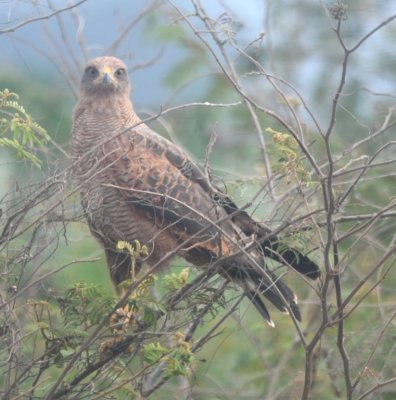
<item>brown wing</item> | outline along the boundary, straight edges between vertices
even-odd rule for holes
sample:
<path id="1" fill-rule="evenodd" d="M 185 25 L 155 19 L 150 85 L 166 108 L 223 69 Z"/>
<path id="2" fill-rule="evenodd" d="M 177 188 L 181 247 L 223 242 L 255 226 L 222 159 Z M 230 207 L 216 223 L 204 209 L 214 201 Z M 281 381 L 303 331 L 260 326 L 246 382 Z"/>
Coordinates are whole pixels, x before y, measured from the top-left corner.
<path id="1" fill-rule="evenodd" d="M 230 219 L 238 228 L 247 236 L 254 235 L 260 245 L 264 255 L 276 261 L 291 267 L 300 273 L 311 279 L 317 279 L 320 275 L 320 270 L 316 263 L 311 260 L 299 251 L 286 246 L 280 240 L 265 224 L 257 222 L 244 210 L 240 210 L 234 202 L 218 188 L 214 185 L 209 183 L 199 168 L 193 163 L 189 157 L 176 146 L 167 141 L 145 126 L 141 130 L 147 147 L 157 154 L 164 154 L 166 158 L 172 165 L 178 169 L 180 173 L 191 181 L 199 185 L 206 195 L 205 197 L 217 206 L 217 213 L 221 213 L 223 218 L 225 218 L 224 213 L 228 214 Z"/>
<path id="2" fill-rule="evenodd" d="M 299 251 L 285 246 L 264 224 L 256 222 L 244 211 L 239 209 L 231 199 L 214 186 L 209 183 L 201 171 L 180 148 L 160 136 L 143 124 L 137 131 L 132 134 L 129 143 L 123 143 L 122 147 L 129 149 L 121 163 L 118 163 L 114 175 L 114 181 L 121 187 L 127 189 L 122 193 L 132 205 L 145 212 L 146 216 L 155 221 L 158 227 L 169 226 L 173 233 L 181 240 L 187 240 L 191 243 L 204 243 L 204 248 L 218 255 L 229 255 L 233 247 L 228 240 L 218 240 L 221 231 L 231 236 L 236 242 L 240 237 L 242 231 L 245 236 L 255 235 L 264 255 L 276 261 L 292 267 L 309 278 L 316 279 L 321 275 L 317 265 Z"/>
<path id="3" fill-rule="evenodd" d="M 201 172 L 180 149 L 159 136 L 144 125 L 140 125 L 133 131 L 126 133 L 122 129 L 139 121 L 129 100 L 130 83 L 126 74 L 118 79 L 114 73 L 119 70 L 126 70 L 125 63 L 109 56 L 90 60 L 88 71 L 97 71 L 93 76 L 84 74 L 81 86 L 81 96 L 74 115 L 73 142 L 73 154 L 79 161 L 76 169 L 80 182 L 83 204 L 91 230 L 103 245 L 113 280 L 116 285 L 129 277 L 134 264 L 129 254 L 116 252 L 115 245 L 120 240 L 135 241 L 150 245 L 150 254 L 145 260 L 152 265 L 162 262 L 164 254 L 170 254 L 174 251 L 197 265 L 209 264 L 213 258 L 220 261 L 219 272 L 230 277 L 244 288 L 245 292 L 267 321 L 272 322 L 260 295 L 264 295 L 281 311 L 290 310 L 298 320 L 300 316 L 293 292 L 273 273 L 265 270 L 263 254 L 282 262 L 289 262 L 286 256 L 273 253 L 279 249 L 277 238 L 264 226 L 255 222 L 246 212 L 239 210 L 231 200 L 219 191 L 212 188 Z M 258 237 L 262 252 L 252 249 L 250 255 L 243 254 L 230 258 L 221 258 L 232 255 L 240 249 L 237 243 L 243 238 L 254 233 Z M 311 268 L 317 276 L 317 268 L 301 266 L 294 252 L 290 248 L 295 268 L 304 273 Z"/>
<path id="4" fill-rule="evenodd" d="M 229 219 L 226 212 L 212 198 L 205 178 L 181 150 L 145 126 L 140 126 L 138 130 L 134 131 L 129 137 L 125 136 L 119 139 L 118 146 L 125 150 L 121 155 L 108 149 L 108 154 L 112 155 L 110 172 L 112 176 L 112 181 L 120 190 L 125 200 L 133 209 L 138 211 L 157 226 L 159 230 L 163 229 L 169 231 L 180 243 L 185 242 L 184 250 L 188 248 L 188 254 L 182 255 L 197 265 L 208 261 L 207 257 L 203 260 L 198 260 L 203 250 L 217 258 L 230 255 L 235 247 L 230 239 L 237 240 L 238 236 L 237 230 Z"/>

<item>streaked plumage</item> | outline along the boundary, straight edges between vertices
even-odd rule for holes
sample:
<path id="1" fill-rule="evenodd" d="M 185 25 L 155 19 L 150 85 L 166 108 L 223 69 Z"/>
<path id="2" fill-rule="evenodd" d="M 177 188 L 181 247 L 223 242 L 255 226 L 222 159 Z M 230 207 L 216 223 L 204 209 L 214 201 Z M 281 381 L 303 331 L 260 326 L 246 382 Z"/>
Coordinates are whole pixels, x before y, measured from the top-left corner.
<path id="1" fill-rule="evenodd" d="M 130 86 L 125 63 L 113 57 L 99 57 L 88 62 L 81 84 L 80 98 L 74 112 L 72 140 L 72 151 L 76 166 L 75 171 L 80 186 L 82 203 L 91 231 L 104 248 L 112 279 L 116 285 L 130 277 L 130 256 L 116 251 L 116 243 L 121 240 L 131 242 L 137 240 L 149 247 L 149 256 L 143 261 L 149 265 L 157 264 L 167 254 L 177 249 L 176 253 L 195 265 L 208 268 L 215 263 L 220 266 L 219 273 L 232 279 L 240 285 L 265 319 L 273 324 L 261 298 L 262 294 L 282 311 L 291 310 L 300 321 L 300 315 L 294 294 L 272 271 L 265 267 L 264 255 L 290 266 L 314 280 L 320 275 L 317 265 L 294 249 L 286 249 L 265 226 L 253 220 L 246 212 L 239 210 L 232 200 L 211 185 L 199 169 L 180 148 L 165 139 L 140 122 L 129 99 Z M 250 241 L 255 237 L 255 246 L 251 246 L 244 255 L 239 246 Z"/>

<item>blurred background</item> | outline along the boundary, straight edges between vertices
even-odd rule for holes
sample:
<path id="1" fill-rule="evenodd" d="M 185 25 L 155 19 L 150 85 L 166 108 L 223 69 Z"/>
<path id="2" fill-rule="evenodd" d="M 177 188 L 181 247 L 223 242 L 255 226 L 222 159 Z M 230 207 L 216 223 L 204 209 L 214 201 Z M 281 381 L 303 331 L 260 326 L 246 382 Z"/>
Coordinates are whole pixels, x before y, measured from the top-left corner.
<path id="1" fill-rule="evenodd" d="M 217 137 L 209 157 L 213 179 L 243 206 L 262 187 L 266 188 L 255 198 L 250 209 L 255 216 L 275 228 L 287 219 L 298 215 L 300 183 L 275 180 L 274 196 L 268 192 L 268 171 L 261 148 L 263 143 L 275 176 L 285 172 L 278 169 L 279 149 L 266 129 L 283 130 L 278 121 L 264 113 L 257 113 L 261 134 L 233 84 L 226 78 L 216 58 L 229 70 L 223 54 L 209 35 L 202 34 L 208 43 L 201 41 L 184 20 L 183 15 L 188 17 L 198 31 L 205 32 L 202 20 L 194 17 L 194 3 L 187 0 L 171 1 L 116 0 L 112 1 L 14 1 L 0 1 L 0 90 L 7 89 L 19 95 L 19 102 L 51 138 L 49 145 L 35 151 L 43 165 L 39 169 L 19 158 L 13 148 L 0 147 L 0 197 L 4 211 L 20 197 L 28 199 L 51 173 L 64 168 L 69 164 L 71 117 L 78 93 L 80 75 L 87 60 L 100 55 L 115 55 L 127 63 L 132 82 L 132 98 L 136 111 L 144 119 L 170 107 L 186 105 L 157 119 L 149 124 L 164 136 L 181 145 L 200 165 L 204 165 L 210 139 L 215 132 Z M 331 1 L 286 0 L 206 0 L 199 3 L 215 24 L 224 49 L 236 71 L 243 89 L 261 106 L 276 113 L 287 121 L 293 120 L 282 98 L 265 75 L 276 76 L 301 125 L 318 165 L 325 169 L 328 161 L 321 135 L 330 124 L 333 100 L 341 80 L 344 51 L 335 32 L 337 21 L 329 8 L 340 3 Z M 343 156 L 344 152 L 376 132 L 387 121 L 393 121 L 396 91 L 396 53 L 394 49 L 396 24 L 392 19 L 349 56 L 345 85 L 338 109 L 331 142 L 335 164 L 340 170 L 360 165 L 384 146 L 377 161 L 385 163 L 366 175 L 343 206 L 342 215 L 373 213 L 387 205 L 396 194 L 393 148 L 387 145 L 396 138 L 393 125 L 382 134 Z M 294 399 L 299 397 L 304 374 L 303 353 L 289 317 L 276 314 L 277 330 L 264 326 L 247 302 L 221 326 L 221 333 L 199 352 L 192 377 L 195 399 Z M 3 288 L 16 284 L 26 287 L 36 278 L 40 281 L 26 290 L 23 299 L 60 292 L 77 281 L 100 283 L 108 293 L 114 294 L 100 248 L 91 237 L 84 223 L 71 221 L 64 226 L 56 225 L 42 236 L 36 250 L 41 255 L 25 272 L 8 275 Z M 345 276 L 345 292 L 349 292 L 362 273 L 370 268 L 394 240 L 394 221 L 378 222 L 365 240 L 352 239 L 343 244 L 346 254 L 341 268 L 353 261 Z M 356 374 L 367 358 L 367 353 L 357 354 L 379 331 L 369 327 L 382 311 L 395 308 L 394 278 L 371 295 L 357 322 L 352 320 L 348 338 Z M 394 3 L 386 0 L 345 1 L 347 8 L 342 22 L 341 35 L 347 48 L 352 48 L 369 32 L 396 12 Z M 318 399 L 342 398 L 342 384 L 337 377 L 338 359 L 325 344 L 334 341 L 335 332 L 329 332 L 324 342 L 316 393 Z M 303 311 L 303 329 L 309 337 L 315 324 L 310 317 L 320 308 L 320 302 L 310 294 L 309 286 L 301 280 L 295 280 Z M 394 330 L 377 355 L 377 370 L 394 377 L 395 364 L 386 357 L 394 352 Z M 310 182 L 304 212 L 322 206 L 317 176 L 309 169 Z M 318 250 L 321 246 L 320 235 L 315 231 L 301 238 L 302 248 Z M 177 381 L 153 395 L 153 399 L 172 399 L 181 387 Z M 65 206 L 66 216 L 79 214 L 79 196 L 73 195 Z M 25 245 L 27 239 L 22 237 L 1 256 L 3 260 Z M 333 189 L 342 191 L 349 178 L 340 176 Z M 378 398 L 391 399 L 395 392 L 385 392 Z M 31 212 L 31 218 L 42 213 L 45 207 Z M 340 228 L 340 236 L 351 228 L 353 224 Z M 311 256 L 321 263 L 320 253 L 314 251 Z M 209 101 L 215 106 L 190 105 Z M 179 260 L 173 266 L 180 268 L 186 264 Z M 82 263 L 74 262 L 79 259 L 96 260 Z M 57 272 L 45 279 L 38 279 L 52 272 Z M 373 310 L 380 302 L 385 308 Z"/>

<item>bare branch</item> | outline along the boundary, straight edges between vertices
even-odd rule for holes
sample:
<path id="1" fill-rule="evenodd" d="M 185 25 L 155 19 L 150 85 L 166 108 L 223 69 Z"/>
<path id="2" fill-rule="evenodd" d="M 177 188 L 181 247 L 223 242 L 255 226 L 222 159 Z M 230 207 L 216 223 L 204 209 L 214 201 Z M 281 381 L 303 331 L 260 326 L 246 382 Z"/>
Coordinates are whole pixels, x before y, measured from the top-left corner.
<path id="1" fill-rule="evenodd" d="M 0 30 L 0 34 L 6 34 L 4 33 L 14 32 L 24 26 L 33 23 L 40 21 L 49 19 L 61 13 L 63 13 L 79 6 L 87 1 L 88 0 L 81 0 L 71 5 L 57 10 L 45 15 L 39 17 L 29 18 L 22 22 L 13 26 L 13 27 L 2 29 Z"/>

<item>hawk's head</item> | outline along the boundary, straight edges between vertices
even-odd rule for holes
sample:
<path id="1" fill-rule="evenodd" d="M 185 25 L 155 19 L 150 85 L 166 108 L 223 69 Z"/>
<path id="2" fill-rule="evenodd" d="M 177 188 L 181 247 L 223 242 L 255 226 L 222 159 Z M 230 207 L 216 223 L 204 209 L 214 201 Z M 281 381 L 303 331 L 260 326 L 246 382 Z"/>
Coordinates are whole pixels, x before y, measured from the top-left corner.
<path id="1" fill-rule="evenodd" d="M 114 93 L 129 95 L 130 89 L 130 84 L 127 71 L 127 67 L 123 61 L 114 57 L 105 56 L 103 57 L 98 57 L 91 60 L 87 63 L 81 82 L 81 92 L 86 95 L 98 95 L 96 94 L 108 95 Z"/>

